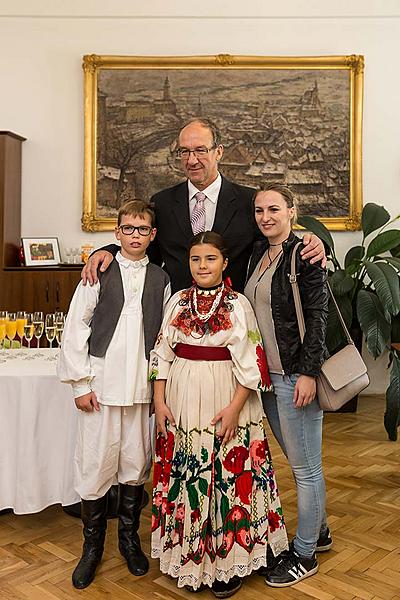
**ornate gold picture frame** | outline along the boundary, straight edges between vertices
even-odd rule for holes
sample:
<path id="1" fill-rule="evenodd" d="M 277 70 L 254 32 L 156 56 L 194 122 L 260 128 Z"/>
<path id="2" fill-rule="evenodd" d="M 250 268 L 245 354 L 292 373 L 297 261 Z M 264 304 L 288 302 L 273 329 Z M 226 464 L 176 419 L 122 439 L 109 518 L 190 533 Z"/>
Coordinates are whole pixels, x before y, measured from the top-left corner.
<path id="1" fill-rule="evenodd" d="M 114 229 L 118 209 L 122 202 L 131 197 L 148 198 L 154 193 L 183 179 L 175 152 L 177 134 L 183 122 L 194 116 L 208 117 L 216 123 L 222 134 L 224 150 L 219 170 L 229 179 L 257 189 L 267 180 L 281 181 L 290 185 L 298 200 L 300 212 L 318 217 L 331 230 L 359 230 L 362 205 L 362 107 L 364 59 L 361 55 L 316 57 L 266 57 L 219 55 L 215 56 L 167 57 L 99 56 L 94 54 L 83 56 L 85 117 L 84 185 L 82 228 L 86 231 L 105 231 Z"/>

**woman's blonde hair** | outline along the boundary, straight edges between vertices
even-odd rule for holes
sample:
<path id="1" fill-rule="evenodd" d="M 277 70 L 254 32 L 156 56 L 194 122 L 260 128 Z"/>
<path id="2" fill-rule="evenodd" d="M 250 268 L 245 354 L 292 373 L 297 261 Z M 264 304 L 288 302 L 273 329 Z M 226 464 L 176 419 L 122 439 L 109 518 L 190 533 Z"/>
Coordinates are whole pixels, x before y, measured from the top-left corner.
<path id="1" fill-rule="evenodd" d="M 288 208 L 294 208 L 294 215 L 291 221 L 292 227 L 296 222 L 298 214 L 297 206 L 297 202 L 291 189 L 286 185 L 282 183 L 278 182 L 268 182 L 258 189 L 257 189 L 253 197 L 253 201 L 255 201 L 257 195 L 262 192 L 273 191 L 279 192 L 285 201 Z"/>

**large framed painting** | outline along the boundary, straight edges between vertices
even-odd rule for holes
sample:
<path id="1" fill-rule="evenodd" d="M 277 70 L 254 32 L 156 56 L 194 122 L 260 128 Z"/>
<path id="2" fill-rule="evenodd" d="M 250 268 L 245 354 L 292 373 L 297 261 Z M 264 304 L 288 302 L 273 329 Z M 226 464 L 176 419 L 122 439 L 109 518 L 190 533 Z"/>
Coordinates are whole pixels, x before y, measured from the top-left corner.
<path id="1" fill-rule="evenodd" d="M 85 141 L 84 192 L 82 226 L 85 231 L 105 231 L 114 228 L 117 210 L 123 202 L 134 197 L 148 199 L 157 191 L 175 184 L 183 178 L 176 152 L 178 131 L 188 118 L 200 116 L 213 120 L 222 132 L 224 148 L 219 170 L 230 180 L 256 188 L 271 180 L 288 183 L 296 195 L 301 213 L 318 217 L 332 230 L 359 230 L 362 205 L 361 140 L 362 132 L 363 57 L 359 55 L 318 57 L 265 57 L 224 55 L 187 57 L 141 57 L 88 55 L 83 58 L 85 106 Z"/>

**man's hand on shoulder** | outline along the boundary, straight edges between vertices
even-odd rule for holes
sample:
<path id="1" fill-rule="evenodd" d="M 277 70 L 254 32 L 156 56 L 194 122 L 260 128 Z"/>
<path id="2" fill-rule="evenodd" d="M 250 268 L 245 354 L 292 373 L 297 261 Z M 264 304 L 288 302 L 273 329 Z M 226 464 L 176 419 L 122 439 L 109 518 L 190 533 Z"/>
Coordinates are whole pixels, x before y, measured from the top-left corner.
<path id="1" fill-rule="evenodd" d="M 112 261 L 114 257 L 111 253 L 105 250 L 97 250 L 93 255 L 89 257 L 88 261 L 82 270 L 81 275 L 82 280 L 84 286 L 88 283 L 91 285 L 97 283 L 98 279 L 97 272 L 100 265 L 100 271 L 103 272 L 108 268 Z"/>
<path id="2" fill-rule="evenodd" d="M 326 259 L 325 249 L 322 241 L 314 234 L 306 233 L 303 237 L 303 243 L 305 247 L 301 252 L 301 256 L 304 260 L 308 259 L 312 265 L 321 260 L 321 266 L 325 269 L 327 260 Z"/>

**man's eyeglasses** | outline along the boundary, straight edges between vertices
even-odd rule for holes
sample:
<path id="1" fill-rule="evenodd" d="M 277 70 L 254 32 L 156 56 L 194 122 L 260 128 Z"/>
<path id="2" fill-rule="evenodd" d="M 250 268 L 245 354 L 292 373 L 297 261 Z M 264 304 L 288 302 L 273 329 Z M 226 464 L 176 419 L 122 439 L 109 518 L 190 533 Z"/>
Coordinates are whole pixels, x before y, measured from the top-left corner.
<path id="1" fill-rule="evenodd" d="M 143 236 L 147 236 L 151 233 L 152 229 L 150 226 L 139 226 L 125 225 L 121 225 L 118 229 L 125 235 L 131 235 L 137 230 L 140 235 Z"/>
<path id="2" fill-rule="evenodd" d="M 191 154 L 193 154 L 197 158 L 205 157 L 211 150 L 215 149 L 215 145 L 211 146 L 213 147 L 208 148 L 204 146 L 196 148 L 192 150 L 182 147 L 178 148 L 176 153 L 179 158 L 188 159 L 189 159 Z"/>

